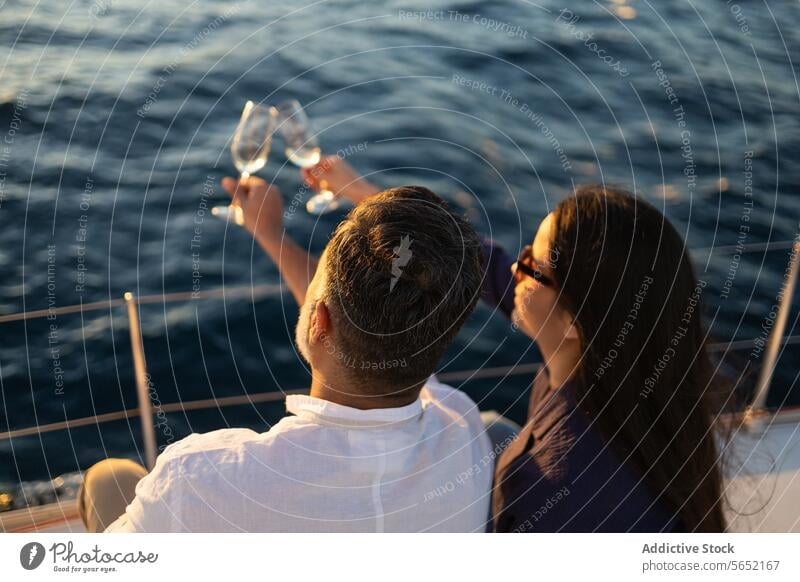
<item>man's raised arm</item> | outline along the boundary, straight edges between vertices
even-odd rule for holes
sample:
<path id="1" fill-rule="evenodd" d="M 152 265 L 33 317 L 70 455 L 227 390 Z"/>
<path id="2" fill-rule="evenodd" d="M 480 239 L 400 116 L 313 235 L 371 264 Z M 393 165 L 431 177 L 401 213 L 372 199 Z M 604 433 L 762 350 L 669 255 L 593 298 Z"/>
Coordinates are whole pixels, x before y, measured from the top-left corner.
<path id="1" fill-rule="evenodd" d="M 303 304 L 308 286 L 317 268 L 318 258 L 313 256 L 283 233 L 283 205 L 282 194 L 278 188 L 257 177 L 251 176 L 241 181 L 228 177 L 222 179 L 222 186 L 231 195 L 234 204 L 241 206 L 244 219 L 244 228 L 250 232 L 258 243 L 270 256 L 277 265 L 282 276 L 299 305 Z"/>

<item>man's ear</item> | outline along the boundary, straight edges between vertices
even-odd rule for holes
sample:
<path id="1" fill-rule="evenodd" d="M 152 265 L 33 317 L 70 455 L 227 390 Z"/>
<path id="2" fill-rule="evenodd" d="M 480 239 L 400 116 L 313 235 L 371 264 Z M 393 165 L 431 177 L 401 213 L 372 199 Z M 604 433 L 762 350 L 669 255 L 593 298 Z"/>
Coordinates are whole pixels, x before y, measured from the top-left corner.
<path id="1" fill-rule="evenodd" d="M 310 342 L 315 343 L 319 341 L 323 341 L 331 332 L 332 325 L 329 311 L 324 301 L 318 300 L 312 309 L 310 327 Z"/>

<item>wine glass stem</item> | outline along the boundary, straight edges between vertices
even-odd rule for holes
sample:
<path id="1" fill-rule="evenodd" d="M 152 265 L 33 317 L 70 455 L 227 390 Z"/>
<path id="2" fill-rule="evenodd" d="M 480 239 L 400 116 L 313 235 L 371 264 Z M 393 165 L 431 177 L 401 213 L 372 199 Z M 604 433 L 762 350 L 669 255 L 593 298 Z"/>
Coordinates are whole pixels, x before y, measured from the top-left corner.
<path id="1" fill-rule="evenodd" d="M 233 219 L 236 224 L 240 226 L 244 226 L 244 219 L 243 212 L 241 206 L 238 201 L 234 201 L 230 204 L 229 209 L 233 214 Z M 244 171 L 240 173 L 239 183 L 245 181 L 249 178 L 250 174 Z"/>
<path id="2" fill-rule="evenodd" d="M 248 172 L 244 171 L 240 172 L 240 176 L 239 180 L 240 184 L 248 179 L 250 175 Z M 238 208 L 241 206 L 237 203 L 239 202 L 235 202 L 230 205 L 236 208 Z"/>
<path id="3" fill-rule="evenodd" d="M 334 194 L 329 190 L 328 186 L 328 182 L 325 180 L 320 180 L 320 188 L 319 192 L 320 194 L 327 193 Z"/>

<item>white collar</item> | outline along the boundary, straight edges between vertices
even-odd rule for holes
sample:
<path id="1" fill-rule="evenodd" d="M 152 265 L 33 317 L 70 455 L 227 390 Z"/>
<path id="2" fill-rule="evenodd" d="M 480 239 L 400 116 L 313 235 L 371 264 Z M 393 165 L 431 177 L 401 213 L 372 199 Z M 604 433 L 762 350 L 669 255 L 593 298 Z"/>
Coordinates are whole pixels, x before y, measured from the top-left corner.
<path id="1" fill-rule="evenodd" d="M 311 417 L 318 422 L 339 425 L 372 427 L 399 423 L 407 421 L 420 416 L 423 410 L 423 404 L 421 396 L 411 403 L 402 407 L 369 409 L 365 410 L 349 407 L 318 398 L 306 395 L 290 395 L 285 398 L 287 411 L 298 416 Z"/>

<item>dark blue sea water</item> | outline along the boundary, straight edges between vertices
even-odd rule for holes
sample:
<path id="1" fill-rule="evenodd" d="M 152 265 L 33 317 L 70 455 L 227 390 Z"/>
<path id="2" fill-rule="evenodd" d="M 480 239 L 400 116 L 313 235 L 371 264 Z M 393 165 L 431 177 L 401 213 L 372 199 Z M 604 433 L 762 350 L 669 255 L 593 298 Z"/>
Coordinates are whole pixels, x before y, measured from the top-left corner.
<path id="1" fill-rule="evenodd" d="M 276 269 L 243 232 L 203 214 L 206 205 L 225 200 L 217 180 L 232 171 L 228 142 L 246 98 L 272 102 L 294 96 L 306 105 L 325 152 L 356 149 L 348 161 L 383 186 L 423 182 L 469 214 L 478 228 L 515 252 L 533 236 L 538 220 L 576 184 L 600 180 L 625 186 L 663 208 L 695 251 L 698 276 L 707 282 L 708 323 L 719 342 L 759 337 L 784 277 L 788 249 L 750 252 L 738 257 L 725 246 L 794 239 L 800 218 L 799 6 L 796 1 L 642 0 L 561 3 L 552 1 L 369 2 L 346 0 L 309 3 L 194 1 L 0 1 L 0 314 L 120 298 L 128 289 L 140 295 L 192 290 L 199 271 L 199 289 L 279 282 Z M 305 387 L 310 377 L 291 344 L 297 309 L 288 294 L 258 299 L 151 304 L 142 308 L 145 349 L 155 395 L 161 403 Z M 137 406 L 125 309 L 117 308 L 0 325 L 0 432 Z M 140 443 L 137 419 L 0 442 L 0 482 L 7 484 L 78 470 L 108 455 L 135 455 Z M 470 320 L 442 365 L 451 371 L 532 361 L 530 343 L 484 306 Z M 266 427 L 283 414 L 281 403 L 166 415 L 169 431 L 159 430 L 159 440 L 227 426 Z M 468 382 L 462 387 L 482 405 L 522 418 L 529 376 Z M 320 250 L 342 214 L 313 218 L 300 209 L 286 224 L 291 237 Z M 772 404 L 800 401 L 795 385 L 800 362 L 796 343 L 781 357 Z M 301 185 L 277 146 L 263 175 L 283 188 L 287 206 Z M 726 356 L 724 368 L 735 375 L 747 365 L 750 383 L 760 360 L 746 347 Z M 792 309 L 787 334 L 796 332 L 798 308 Z"/>

